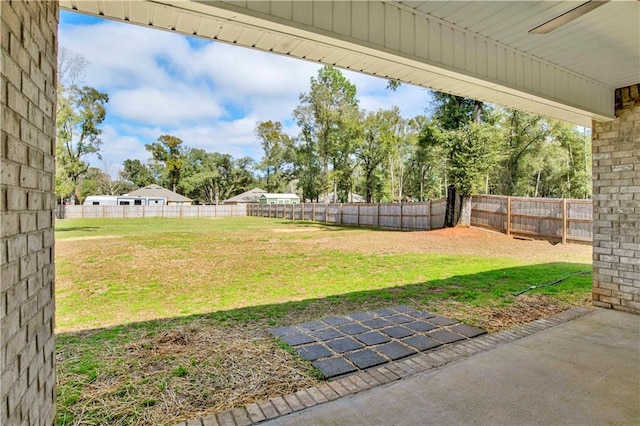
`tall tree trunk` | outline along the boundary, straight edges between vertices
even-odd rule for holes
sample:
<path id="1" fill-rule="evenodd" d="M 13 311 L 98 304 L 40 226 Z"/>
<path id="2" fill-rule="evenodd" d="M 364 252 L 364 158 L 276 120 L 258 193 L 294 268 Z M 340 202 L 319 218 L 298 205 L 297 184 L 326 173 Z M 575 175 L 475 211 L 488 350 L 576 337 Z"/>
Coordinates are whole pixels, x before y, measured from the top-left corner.
<path id="1" fill-rule="evenodd" d="M 420 185 L 420 200 L 421 202 L 424 201 L 424 165 L 421 166 Z"/>
<path id="2" fill-rule="evenodd" d="M 463 227 L 471 227 L 471 218 L 472 196 L 462 196 L 460 203 L 460 213 L 457 224 L 456 226 Z"/>
<path id="3" fill-rule="evenodd" d="M 453 227 L 455 220 L 455 201 L 456 195 L 455 186 L 451 185 L 447 187 L 447 199 L 445 212 L 444 227 Z"/>
<path id="4" fill-rule="evenodd" d="M 462 195 L 460 198 L 460 210 L 458 220 L 456 226 L 467 227 L 471 227 L 471 195 Z M 473 118 L 475 123 L 480 123 L 482 119 L 481 115 L 483 106 L 483 102 L 479 101 L 476 101 L 474 107 L 474 113 Z"/>

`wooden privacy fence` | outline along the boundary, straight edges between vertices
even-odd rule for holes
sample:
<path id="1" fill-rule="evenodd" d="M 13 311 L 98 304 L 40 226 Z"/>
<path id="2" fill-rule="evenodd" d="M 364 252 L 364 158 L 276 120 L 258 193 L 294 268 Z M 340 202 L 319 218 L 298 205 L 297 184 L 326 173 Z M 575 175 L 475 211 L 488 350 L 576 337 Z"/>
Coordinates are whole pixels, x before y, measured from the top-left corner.
<path id="1" fill-rule="evenodd" d="M 167 205 L 163 206 L 64 206 L 62 218 L 67 219 L 92 218 L 136 218 L 157 217 L 180 218 L 242 216 L 246 216 L 246 206 L 242 205 Z"/>
<path id="2" fill-rule="evenodd" d="M 385 204 L 351 203 L 344 204 L 334 203 L 271 204 L 267 205 L 252 204 L 247 206 L 247 215 L 252 216 L 298 220 L 308 220 L 340 225 L 407 231 L 429 230 L 443 228 L 446 200 L 436 200 L 427 202 L 411 203 L 389 203 Z"/>
<path id="3" fill-rule="evenodd" d="M 472 197 L 472 204 L 471 225 L 499 231 L 511 235 L 558 241 L 564 243 L 569 242 L 592 243 L 592 201 L 575 199 L 551 199 L 481 195 Z"/>
<path id="4" fill-rule="evenodd" d="M 425 202 L 375 204 L 355 203 L 341 204 L 335 203 L 271 204 L 267 205 L 251 204 L 247 205 L 145 206 L 64 206 L 57 217 L 64 218 L 125 218 L 170 217 L 175 218 L 200 217 L 251 216 L 316 221 L 331 224 L 408 231 L 416 231 L 438 229 L 444 226 L 446 199 Z M 592 200 L 534 198 L 479 195 L 472 198 L 471 225 L 505 233 L 509 235 L 551 240 L 550 241 L 592 243 Z"/>

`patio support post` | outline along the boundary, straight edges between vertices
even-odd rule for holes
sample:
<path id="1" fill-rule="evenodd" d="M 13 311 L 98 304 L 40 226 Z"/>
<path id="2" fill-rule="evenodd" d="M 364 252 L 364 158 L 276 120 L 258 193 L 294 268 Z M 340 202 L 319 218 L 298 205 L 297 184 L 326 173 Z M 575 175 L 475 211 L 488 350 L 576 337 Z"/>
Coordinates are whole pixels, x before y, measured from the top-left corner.
<path id="1" fill-rule="evenodd" d="M 0 238 L 0 332 L 0 425 L 52 425 L 55 421 L 55 398 L 56 392 L 54 318 L 54 227 L 56 200 L 54 193 L 55 169 L 56 99 L 58 1 L 1 1 L 0 6 L 0 46 L 2 58 L 0 73 L 2 92 L 0 99 L 0 212 L 1 233 Z"/>
<path id="2" fill-rule="evenodd" d="M 638 219 L 640 215 L 640 83 L 615 90 L 615 105 L 616 119 L 606 122 L 593 122 L 592 142 L 593 210 L 593 280 L 592 295 L 594 305 L 640 314 L 640 223 Z"/>

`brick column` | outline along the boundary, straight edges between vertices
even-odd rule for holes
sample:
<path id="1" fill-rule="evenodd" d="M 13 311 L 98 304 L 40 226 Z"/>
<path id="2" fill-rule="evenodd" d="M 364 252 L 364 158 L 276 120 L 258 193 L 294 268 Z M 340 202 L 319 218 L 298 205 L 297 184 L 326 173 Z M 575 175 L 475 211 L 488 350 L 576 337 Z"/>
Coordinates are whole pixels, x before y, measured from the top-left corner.
<path id="1" fill-rule="evenodd" d="M 640 83 L 632 86 L 619 89 L 615 91 L 616 119 L 608 122 L 593 122 L 593 223 L 593 305 L 616 309 L 640 314 Z"/>
<path id="2" fill-rule="evenodd" d="M 54 298 L 54 179 L 57 31 L 58 23 L 58 4 L 54 1 L 0 1 L 0 38 L 1 44 L 0 87 L 0 270 L 0 425 L 40 425 L 53 424 L 55 415 Z"/>

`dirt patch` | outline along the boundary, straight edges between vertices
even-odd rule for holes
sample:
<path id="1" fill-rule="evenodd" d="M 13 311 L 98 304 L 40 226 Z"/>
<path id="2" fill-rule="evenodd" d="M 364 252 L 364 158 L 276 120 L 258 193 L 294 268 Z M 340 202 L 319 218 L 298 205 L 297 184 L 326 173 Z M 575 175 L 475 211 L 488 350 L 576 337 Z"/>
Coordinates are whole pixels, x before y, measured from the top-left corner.
<path id="1" fill-rule="evenodd" d="M 122 236 L 116 235 L 105 235 L 101 236 L 94 236 L 74 237 L 66 238 L 59 241 L 67 241 L 71 242 L 84 241 L 98 240 L 111 239 L 115 239 L 122 238 Z"/>
<path id="2" fill-rule="evenodd" d="M 277 233 L 295 233 L 312 232 L 316 232 L 322 230 L 319 228 L 291 228 L 289 229 L 272 229 L 272 232 Z"/>
<path id="3" fill-rule="evenodd" d="M 354 230 L 353 233 L 367 232 L 366 244 L 362 244 L 362 239 L 334 235 L 314 241 L 307 241 L 308 244 L 316 244 L 335 249 L 341 249 L 368 254 L 375 253 L 435 253 L 484 257 L 508 257 L 533 263 L 546 262 L 590 262 L 591 254 L 591 246 L 574 244 L 554 244 L 547 241 L 514 239 L 503 234 L 478 228 L 455 227 L 430 231 L 408 232 L 384 231 L 368 231 Z"/>

